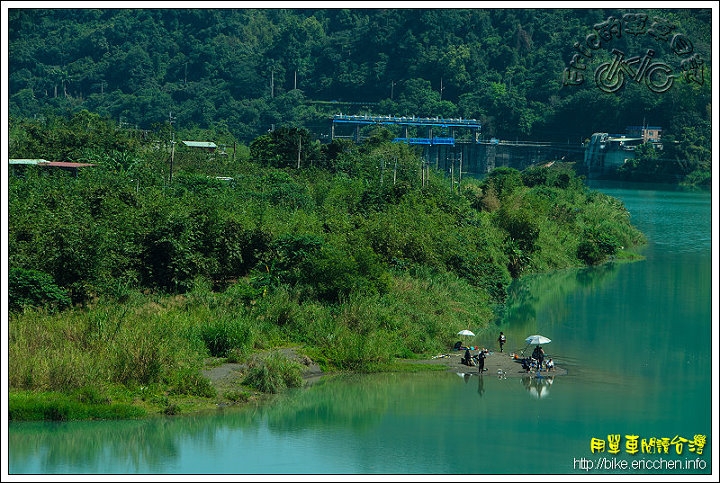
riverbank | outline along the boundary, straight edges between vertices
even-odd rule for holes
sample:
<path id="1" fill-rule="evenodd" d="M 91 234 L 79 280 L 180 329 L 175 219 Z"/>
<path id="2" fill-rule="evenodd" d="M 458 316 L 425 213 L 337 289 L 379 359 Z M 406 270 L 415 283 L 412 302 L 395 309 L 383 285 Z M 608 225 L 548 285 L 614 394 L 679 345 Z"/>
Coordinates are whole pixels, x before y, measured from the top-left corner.
<path id="1" fill-rule="evenodd" d="M 523 369 L 519 359 L 514 359 L 512 352 L 490 352 L 485 360 L 485 375 L 499 375 L 503 377 L 525 377 L 529 374 Z M 460 363 L 465 351 L 459 351 L 453 350 L 446 353 L 436 355 L 429 359 L 417 360 L 403 360 L 403 363 L 414 364 L 421 364 L 445 366 L 446 370 L 462 374 L 479 374 L 478 367 L 474 366 L 468 366 Z M 566 375 L 568 370 L 556 364 L 554 370 L 546 373 L 550 375 Z M 547 371 L 542 371 L 543 376 Z"/>
<path id="2" fill-rule="evenodd" d="M 209 366 L 202 371 L 202 375 L 210 380 L 217 392 L 216 405 L 221 407 L 239 403 L 232 400 L 232 395 L 238 391 L 247 372 L 248 364 L 236 363 L 223 363 L 214 365 L 209 361 Z M 422 359 L 401 359 L 397 361 L 398 367 L 403 370 L 411 368 L 402 366 L 419 366 L 421 371 L 423 366 L 431 366 L 426 370 L 443 370 L 463 374 L 479 374 L 478 367 L 464 365 L 461 361 L 465 351 L 452 350 L 445 353 Z M 485 375 L 496 376 L 507 378 L 535 376 L 534 372 L 529 373 L 523 369 L 519 359 L 513 359 L 513 352 L 490 352 L 485 360 Z M 290 360 L 297 362 L 303 366 L 303 379 L 309 384 L 326 374 L 317 363 L 293 348 L 283 348 L 277 350 Z M 556 364 L 554 371 L 542 371 L 540 375 L 558 376 L 567 375 L 567 369 Z M 248 400 L 258 398 L 260 393 L 249 395 Z"/>
<path id="3" fill-rule="evenodd" d="M 265 355 L 261 352 L 245 363 L 217 363 L 217 360 L 208 359 L 201 375 L 207 378 L 216 391 L 216 405 L 223 406 L 237 402 L 234 396 L 243 388 L 247 390 L 242 384 L 252 361 Z M 300 354 L 295 348 L 282 348 L 276 350 L 288 359 L 299 364 L 303 367 L 302 376 L 306 382 L 311 382 L 324 374 L 320 366 L 305 355 Z M 246 400 L 257 398 L 261 393 L 246 393 Z"/>
<path id="4" fill-rule="evenodd" d="M 226 359 L 208 358 L 200 375 L 212 389 L 213 396 L 187 395 L 179 396 L 157 391 L 157 388 L 145 388 L 139 397 L 123 391 L 110 393 L 104 396 L 97 390 L 87 389 L 77 394 L 39 393 L 28 391 L 11 392 L 9 396 L 10 420 L 20 421 L 41 420 L 116 419 L 128 419 L 150 417 L 160 415 L 189 415 L 228 407 L 255 404 L 273 395 L 244 384 L 252 366 L 259 364 L 271 353 L 278 352 L 284 357 L 300 365 L 303 385 L 312 384 L 327 373 L 314 361 L 298 348 L 286 347 L 257 353 L 244 362 L 226 362 Z M 464 365 L 461 361 L 464 351 L 451 351 L 422 359 L 399 359 L 386 370 L 394 372 L 441 371 L 455 372 L 466 377 L 479 374 L 478 368 Z M 521 364 L 508 353 L 490 353 L 486 359 L 484 375 L 505 378 L 536 376 L 523 370 Z M 565 375 L 568 371 L 557 365 L 556 370 L 542 375 Z"/>

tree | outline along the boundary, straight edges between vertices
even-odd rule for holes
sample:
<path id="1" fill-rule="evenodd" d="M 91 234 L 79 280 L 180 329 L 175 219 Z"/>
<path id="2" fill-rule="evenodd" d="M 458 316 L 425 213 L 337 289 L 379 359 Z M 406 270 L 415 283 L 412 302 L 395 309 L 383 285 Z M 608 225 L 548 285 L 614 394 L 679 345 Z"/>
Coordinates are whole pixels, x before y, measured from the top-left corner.
<path id="1" fill-rule="evenodd" d="M 71 301 L 67 293 L 54 283 L 52 276 L 46 273 L 36 270 L 28 270 L 20 268 L 10 268 L 8 275 L 8 297 L 9 309 L 12 313 L 26 308 L 47 307 L 53 310 L 60 310 L 70 306 Z"/>
<path id="2" fill-rule="evenodd" d="M 320 151 L 317 143 L 312 141 L 308 129 L 281 127 L 268 134 L 261 136 L 250 144 L 251 156 L 258 161 L 273 167 L 293 167 L 297 168 L 308 167 L 310 160 L 318 159 Z"/>

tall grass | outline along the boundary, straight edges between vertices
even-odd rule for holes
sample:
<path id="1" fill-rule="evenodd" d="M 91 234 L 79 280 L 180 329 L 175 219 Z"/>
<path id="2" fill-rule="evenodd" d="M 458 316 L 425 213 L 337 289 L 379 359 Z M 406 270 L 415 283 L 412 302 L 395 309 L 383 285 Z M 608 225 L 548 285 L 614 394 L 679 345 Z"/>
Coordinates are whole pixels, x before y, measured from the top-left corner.
<path id="1" fill-rule="evenodd" d="M 173 379 L 172 374 L 183 369 L 200 370 L 205 353 L 197 351 L 198 342 L 188 338 L 184 325 L 191 323 L 173 306 L 175 300 L 169 298 L 158 303 L 153 298 L 144 304 L 126 311 L 122 306 L 104 304 L 88 309 L 75 308 L 59 315 L 34 310 L 11 318 L 9 326 L 9 383 L 11 388 L 67 392 L 88 385 L 102 386 L 108 384 L 137 385 L 168 382 Z M 95 324 L 101 317 L 114 323 Z"/>
<path id="2" fill-rule="evenodd" d="M 286 388 L 301 387 L 303 383 L 302 374 L 302 366 L 298 363 L 290 360 L 279 352 L 275 351 L 268 355 L 251 361 L 250 367 L 247 375 L 244 380 L 244 384 L 255 388 L 264 393 L 273 394 L 279 393 Z"/>
<path id="3" fill-rule="evenodd" d="M 12 390 L 35 390 L 68 393 L 83 387 L 117 385 L 133 388 L 151 385 L 160 385 L 177 394 L 208 394 L 212 392 L 198 379 L 193 380 L 191 374 L 199 375 L 206 357 L 234 358 L 238 362 L 254 352 L 290 344 L 302 344 L 329 369 L 380 370 L 392 363 L 395 358 L 444 350 L 451 345 L 457 331 L 467 327 L 476 328 L 489 324 L 492 314 L 477 290 L 455 277 L 440 274 L 420 279 L 407 275 L 398 275 L 388 294 L 352 297 L 342 304 L 333 306 L 311 302 L 302 304 L 290 289 L 280 289 L 267 295 L 255 305 L 240 303 L 224 294 L 203 292 L 203 296 L 132 296 L 123 304 L 102 301 L 87 308 L 76 308 L 57 314 L 36 310 L 12 315 L 9 326 L 9 385 Z"/>

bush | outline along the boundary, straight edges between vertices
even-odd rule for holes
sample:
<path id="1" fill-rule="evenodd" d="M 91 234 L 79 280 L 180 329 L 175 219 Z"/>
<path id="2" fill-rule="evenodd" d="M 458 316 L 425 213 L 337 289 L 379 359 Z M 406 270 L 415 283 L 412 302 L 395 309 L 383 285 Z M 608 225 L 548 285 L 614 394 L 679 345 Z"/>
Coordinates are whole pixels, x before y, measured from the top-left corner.
<path id="1" fill-rule="evenodd" d="M 250 393 L 243 391 L 227 391 L 222 395 L 228 400 L 236 403 L 247 402 L 250 398 Z"/>
<path id="2" fill-rule="evenodd" d="M 178 405 L 173 403 L 174 404 L 170 404 L 163 409 L 162 413 L 169 416 L 181 414 L 181 410 Z"/>
<path id="3" fill-rule="evenodd" d="M 8 278 L 8 307 L 11 312 L 17 312 L 26 307 L 45 307 L 55 311 L 71 306 L 71 300 L 67 293 L 55 284 L 53 279 L 49 274 L 36 270 L 27 270 L 20 268 L 9 269 Z"/>
<path id="4" fill-rule="evenodd" d="M 8 412 L 9 420 L 24 421 L 63 421 L 97 419 L 126 419 L 137 418 L 145 416 L 145 411 L 141 408 L 125 404 L 112 404 L 106 401 L 86 400 L 87 392 L 83 391 L 73 394 L 66 394 L 55 392 L 39 393 L 22 391 L 10 393 L 8 397 Z"/>
<path id="5" fill-rule="evenodd" d="M 217 395 L 216 391 L 209 380 L 193 371 L 185 369 L 175 374 L 174 381 L 174 385 L 168 394 L 175 395 L 190 395 L 209 398 Z"/>
<path id="6" fill-rule="evenodd" d="M 222 319 L 208 322 L 200 328 L 200 336 L 212 357 L 227 357 L 233 351 L 251 346 L 251 329 L 239 319 L 234 319 L 222 318 Z"/>
<path id="7" fill-rule="evenodd" d="M 604 262 L 610 257 L 615 255 L 620 245 L 616 237 L 610 234 L 604 233 L 597 233 L 585 232 L 585 240 L 580 243 L 577 250 L 577 258 L 589 265 L 596 265 Z"/>
<path id="8" fill-rule="evenodd" d="M 294 387 L 301 387 L 303 383 L 302 374 L 302 366 L 298 363 L 290 360 L 285 356 L 277 351 L 266 357 L 256 360 L 251 363 L 249 371 L 243 382 L 243 383 L 256 389 L 264 393 L 275 394 L 280 392 L 287 388 Z"/>

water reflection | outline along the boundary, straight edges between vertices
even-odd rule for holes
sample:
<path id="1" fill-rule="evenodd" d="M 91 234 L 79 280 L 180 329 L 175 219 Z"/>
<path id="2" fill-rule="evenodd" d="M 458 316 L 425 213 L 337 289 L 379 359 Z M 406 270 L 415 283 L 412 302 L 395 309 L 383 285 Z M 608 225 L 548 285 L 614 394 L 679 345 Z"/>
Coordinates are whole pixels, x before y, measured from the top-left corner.
<path id="1" fill-rule="evenodd" d="M 329 377 L 308 388 L 291 391 L 276 398 L 273 403 L 254 407 L 225 409 L 205 415 L 155 418 L 139 421 L 112 421 L 49 423 L 14 423 L 9 435 L 10 467 L 15 474 L 34 473 L 227 473 L 248 474 L 252 473 L 379 472 L 452 472 L 458 453 L 466 450 L 456 447 L 457 435 L 465 431 L 502 432 L 498 410 L 511 422 L 515 411 L 524 414 L 520 389 L 506 385 L 500 390 L 501 378 L 475 374 L 459 374 L 464 384 L 451 374 L 422 373 L 418 374 L 382 374 Z M 482 406 L 482 418 L 468 419 L 468 410 L 475 402 Z M 284 459 L 279 463 L 272 458 L 278 445 L 284 445 Z M 394 454 L 402 463 L 387 462 L 388 454 Z M 445 448 L 448 455 L 437 455 L 438 448 Z M 509 440 L 505 444 L 511 447 L 516 444 Z M 292 449 L 285 445 L 292 440 Z"/>
<path id="2" fill-rule="evenodd" d="M 522 384 L 531 396 L 537 399 L 541 399 L 547 397 L 549 393 L 549 389 L 552 385 L 554 381 L 554 376 L 547 376 L 538 375 L 534 376 L 522 377 Z"/>
<path id="3" fill-rule="evenodd" d="M 525 340 L 528 334 L 542 333 L 552 339 L 559 338 L 557 342 L 564 342 L 567 338 L 567 329 L 577 329 L 583 322 L 575 320 L 575 305 L 568 300 L 583 303 L 596 294 L 616 285 L 623 264 L 607 263 L 607 264 L 579 269 L 525 276 L 522 281 L 514 281 L 509 288 L 506 307 L 499 327 L 507 336 L 507 348 L 521 355 L 528 347 Z M 564 351 L 555 355 L 564 357 L 572 354 Z M 553 347 L 552 352 L 563 349 Z"/>
<path id="4" fill-rule="evenodd" d="M 613 283 L 616 279 L 618 272 L 618 266 L 615 262 L 602 265 L 558 272 L 537 274 L 526 276 L 520 281 L 515 279 L 508 290 L 506 311 L 503 321 L 503 331 L 511 330 L 512 336 L 517 336 L 514 345 L 519 346 L 525 341 L 519 335 L 536 333 L 538 318 L 542 318 L 544 323 L 549 322 L 545 327 L 549 330 L 555 328 L 553 322 L 566 320 L 571 310 L 564 302 L 570 294 L 591 294 Z"/>

